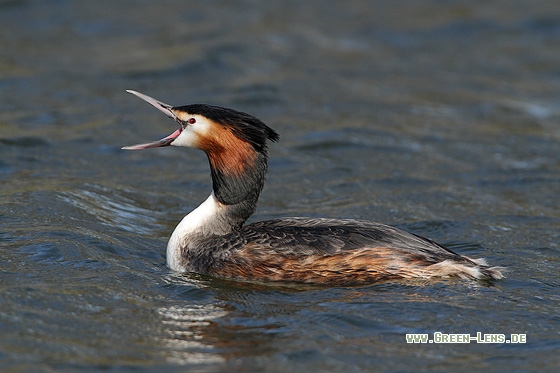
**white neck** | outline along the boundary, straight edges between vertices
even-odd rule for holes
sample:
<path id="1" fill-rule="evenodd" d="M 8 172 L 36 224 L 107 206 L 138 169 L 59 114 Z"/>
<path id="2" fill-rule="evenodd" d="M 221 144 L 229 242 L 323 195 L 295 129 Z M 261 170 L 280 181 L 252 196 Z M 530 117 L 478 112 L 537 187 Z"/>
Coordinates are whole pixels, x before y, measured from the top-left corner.
<path id="1" fill-rule="evenodd" d="M 189 249 L 189 241 L 197 237 L 202 237 L 217 234 L 224 234 L 229 233 L 227 224 L 225 225 L 219 224 L 221 219 L 219 219 L 225 208 L 215 197 L 213 192 L 203 203 L 190 213 L 183 218 L 172 234 L 167 247 L 167 263 L 170 269 L 182 272 L 187 271 L 186 264 L 183 259 L 183 250 Z"/>

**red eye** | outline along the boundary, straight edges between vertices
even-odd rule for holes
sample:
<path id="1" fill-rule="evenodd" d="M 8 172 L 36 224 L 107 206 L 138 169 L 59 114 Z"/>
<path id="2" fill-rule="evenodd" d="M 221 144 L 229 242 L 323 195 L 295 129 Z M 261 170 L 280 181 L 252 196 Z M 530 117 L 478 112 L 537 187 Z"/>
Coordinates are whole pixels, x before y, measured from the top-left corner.
<path id="1" fill-rule="evenodd" d="M 192 124 L 196 123 L 196 119 L 194 118 L 190 118 L 188 121 L 188 123 L 192 125 Z"/>

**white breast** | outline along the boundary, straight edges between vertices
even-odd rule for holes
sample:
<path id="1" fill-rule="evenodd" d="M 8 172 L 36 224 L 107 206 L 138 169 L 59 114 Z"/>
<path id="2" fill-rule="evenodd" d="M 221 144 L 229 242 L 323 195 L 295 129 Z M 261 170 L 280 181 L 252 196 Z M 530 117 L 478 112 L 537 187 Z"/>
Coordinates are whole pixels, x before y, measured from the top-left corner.
<path id="1" fill-rule="evenodd" d="M 188 271 L 187 265 L 182 258 L 184 248 L 188 246 L 189 238 L 195 237 L 201 235 L 205 235 L 212 234 L 212 228 L 221 208 L 220 204 L 212 193 L 202 204 L 182 219 L 172 234 L 167 246 L 167 264 L 169 268 L 175 271 L 184 272 Z"/>

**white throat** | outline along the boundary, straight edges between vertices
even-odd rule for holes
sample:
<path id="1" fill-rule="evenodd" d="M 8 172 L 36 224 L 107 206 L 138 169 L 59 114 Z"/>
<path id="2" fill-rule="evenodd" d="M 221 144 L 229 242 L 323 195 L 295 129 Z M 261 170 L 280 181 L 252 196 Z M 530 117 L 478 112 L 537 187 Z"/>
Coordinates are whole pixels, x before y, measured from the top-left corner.
<path id="1" fill-rule="evenodd" d="M 217 231 L 216 228 L 219 220 L 220 213 L 225 208 L 215 197 L 213 192 L 203 203 L 190 213 L 183 218 L 172 234 L 167 247 L 167 263 L 169 268 L 173 270 L 183 272 L 188 271 L 183 259 L 183 250 L 189 248 L 189 240 L 197 237 L 215 234 L 224 234 L 229 232 Z"/>

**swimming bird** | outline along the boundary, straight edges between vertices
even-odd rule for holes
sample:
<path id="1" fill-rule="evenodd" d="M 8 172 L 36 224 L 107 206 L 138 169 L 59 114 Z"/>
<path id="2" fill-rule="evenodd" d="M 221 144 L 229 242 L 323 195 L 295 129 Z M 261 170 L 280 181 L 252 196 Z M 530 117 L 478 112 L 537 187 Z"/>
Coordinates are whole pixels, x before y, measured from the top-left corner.
<path id="1" fill-rule="evenodd" d="M 469 279 L 492 280 L 503 278 L 501 267 L 491 267 L 482 259 L 473 259 L 456 253 L 426 238 L 384 224 L 362 220 L 294 217 L 263 221 L 245 225 L 246 220 L 255 212 L 258 199 L 264 185 L 268 164 L 267 141 L 279 141 L 279 134 L 259 119 L 247 113 L 227 108 L 205 104 L 193 104 L 181 106 L 172 106 L 135 91 L 127 90 L 155 107 L 179 124 L 179 128 L 170 135 L 158 141 L 126 147 L 122 149 L 133 150 L 170 146 L 180 146 L 199 149 L 205 152 L 209 162 L 212 181 L 212 193 L 202 204 L 183 218 L 172 234 L 167 246 L 167 264 L 172 271 L 191 272 L 229 279 L 263 282 L 277 281 L 341 286 L 360 285 L 395 279 L 436 279 L 450 277 Z"/>

